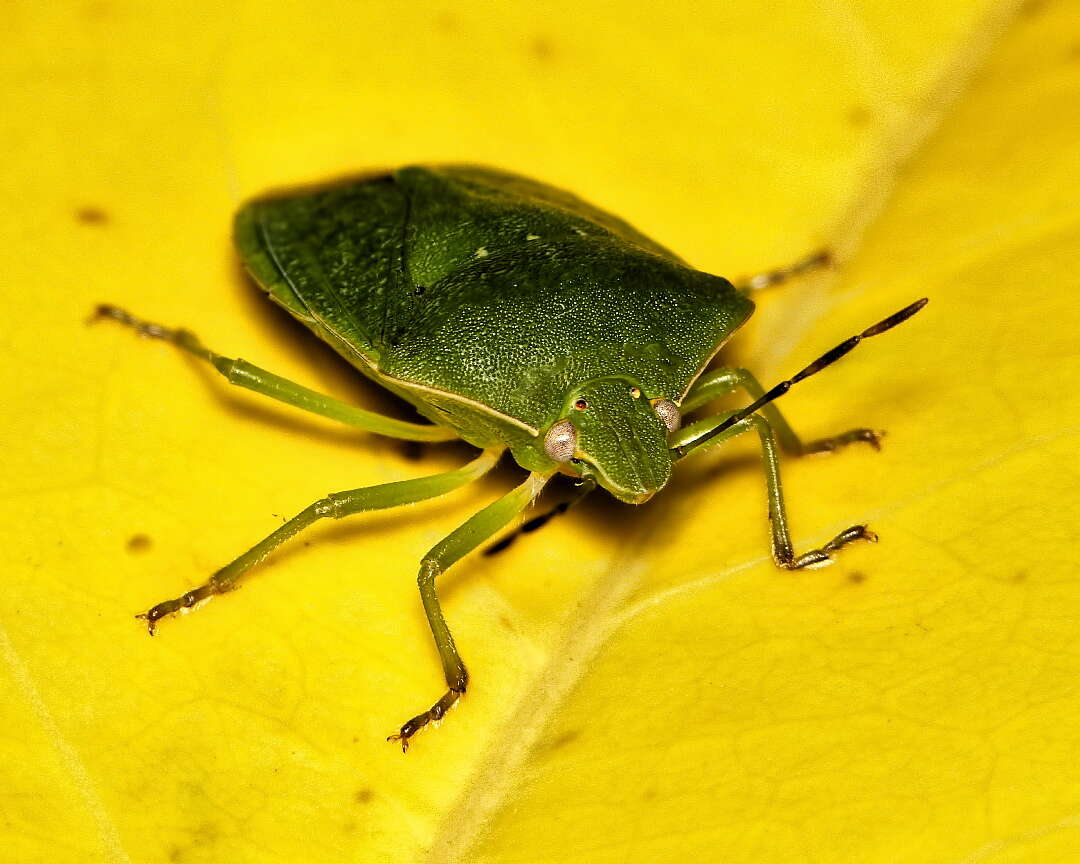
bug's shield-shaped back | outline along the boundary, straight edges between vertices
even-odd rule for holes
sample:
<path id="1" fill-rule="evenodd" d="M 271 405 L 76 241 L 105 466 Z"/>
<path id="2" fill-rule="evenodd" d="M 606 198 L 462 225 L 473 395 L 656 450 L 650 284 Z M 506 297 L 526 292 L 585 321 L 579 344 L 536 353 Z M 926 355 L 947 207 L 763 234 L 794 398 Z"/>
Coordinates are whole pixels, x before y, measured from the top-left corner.
<path id="1" fill-rule="evenodd" d="M 677 399 L 716 350 L 749 315 L 754 305 L 722 278 L 696 271 L 619 219 L 552 187 L 490 170 L 454 166 L 443 168 L 408 167 L 388 176 L 282 195 L 251 203 L 238 217 L 237 241 L 256 278 L 289 309 L 356 364 L 392 381 L 417 385 L 406 397 L 419 403 L 436 392 L 517 420 L 520 428 L 541 430 L 557 418 L 567 391 L 582 382 L 613 375 L 630 375 L 651 393 Z"/>

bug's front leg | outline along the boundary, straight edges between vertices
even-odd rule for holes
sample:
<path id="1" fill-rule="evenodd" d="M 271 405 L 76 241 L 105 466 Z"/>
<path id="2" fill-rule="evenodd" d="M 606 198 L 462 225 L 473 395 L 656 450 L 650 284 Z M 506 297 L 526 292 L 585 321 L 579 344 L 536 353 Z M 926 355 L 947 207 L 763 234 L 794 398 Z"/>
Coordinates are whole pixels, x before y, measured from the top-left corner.
<path id="1" fill-rule="evenodd" d="M 791 570 L 829 563 L 833 552 L 856 540 L 877 541 L 877 536 L 864 525 L 851 526 L 820 547 L 796 555 L 791 539 L 784 500 L 776 438 L 769 419 L 754 413 L 690 452 L 697 453 L 751 430 L 756 430 L 760 440 L 766 479 L 771 536 L 772 556 L 777 566 Z M 736 412 L 729 412 L 688 425 L 680 430 L 673 446 L 692 445 L 694 440 L 720 424 Z"/>
<path id="2" fill-rule="evenodd" d="M 339 518 L 365 511 L 392 508 L 440 496 L 478 479 L 495 465 L 501 453 L 498 449 L 486 450 L 470 463 L 454 471 L 332 494 L 313 503 L 247 551 L 219 570 L 204 584 L 188 591 L 179 597 L 158 603 L 146 612 L 136 616 L 147 621 L 149 633 L 153 636 L 158 621 L 177 612 L 188 609 L 213 596 L 233 590 L 242 576 L 279 546 L 309 526 L 324 518 Z"/>
<path id="3" fill-rule="evenodd" d="M 805 442 L 797 434 L 774 403 L 770 403 L 760 409 L 762 415 L 770 423 L 783 450 L 792 455 L 806 455 L 814 453 L 834 452 L 847 445 L 859 441 L 867 443 L 876 450 L 880 450 L 885 431 L 863 428 L 856 428 L 837 435 Z M 751 372 L 742 368 L 722 368 L 703 375 L 690 390 L 681 406 L 684 415 L 701 407 L 710 401 L 741 387 L 754 399 L 758 399 L 765 393 L 765 389 Z"/>
<path id="4" fill-rule="evenodd" d="M 550 474 L 533 473 L 518 487 L 478 512 L 429 551 L 422 561 L 417 581 L 425 613 L 439 653 L 448 689 L 429 709 L 407 721 L 397 732 L 388 737 L 388 741 L 400 741 L 403 752 L 407 751 L 411 737 L 430 723 L 440 720 L 465 692 L 468 685 L 468 673 L 445 621 L 435 587 L 435 579 L 458 560 L 500 530 L 535 499 L 550 478 Z"/>

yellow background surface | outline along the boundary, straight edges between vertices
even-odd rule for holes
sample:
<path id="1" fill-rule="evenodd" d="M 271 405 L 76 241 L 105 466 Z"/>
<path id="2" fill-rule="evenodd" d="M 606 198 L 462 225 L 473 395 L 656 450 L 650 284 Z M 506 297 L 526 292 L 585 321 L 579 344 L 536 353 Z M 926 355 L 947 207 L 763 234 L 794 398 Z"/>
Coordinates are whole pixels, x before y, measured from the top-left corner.
<path id="1" fill-rule="evenodd" d="M 4 4 L 0 173 L 4 298 L 0 526 L 0 836 L 4 862 L 790 862 L 1069 862 L 1080 847 L 1080 580 L 1077 573 L 1080 285 L 1080 50 L 1077 3 L 918 2 L 659 4 L 144 3 L 89 1 Z M 365 406 L 395 412 L 394 404 L 277 312 L 241 276 L 229 243 L 230 218 L 241 199 L 270 187 L 426 159 L 488 162 L 567 187 L 622 216 L 704 269 L 737 277 L 831 245 L 838 268 L 770 293 L 728 356 L 770 382 L 919 295 L 932 297 L 924 313 L 784 397 L 783 411 L 810 438 L 861 424 L 888 429 L 885 449 L 784 463 L 789 509 L 798 549 L 818 544 L 853 522 L 869 521 L 882 542 L 847 549 L 833 568 L 789 575 L 770 564 L 762 477 L 751 440 L 684 464 L 668 490 L 637 511 L 597 497 L 496 559 L 469 558 L 444 579 L 445 609 L 474 680 L 469 695 L 438 730 L 421 733 L 407 757 L 383 739 L 443 686 L 413 582 L 418 556 L 513 479 L 511 470 L 439 502 L 316 528 L 273 557 L 237 592 L 147 635 L 132 615 L 193 585 L 323 493 L 448 469 L 468 456 L 460 445 L 429 447 L 417 462 L 401 447 L 236 391 L 169 347 L 84 318 L 102 300 L 198 332 L 211 347 Z"/>

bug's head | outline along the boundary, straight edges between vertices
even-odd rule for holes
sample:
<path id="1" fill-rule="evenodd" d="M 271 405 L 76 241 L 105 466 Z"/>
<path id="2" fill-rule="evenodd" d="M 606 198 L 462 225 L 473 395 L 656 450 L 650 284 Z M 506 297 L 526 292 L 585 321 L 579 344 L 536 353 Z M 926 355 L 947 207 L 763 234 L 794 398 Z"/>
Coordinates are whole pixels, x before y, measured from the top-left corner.
<path id="1" fill-rule="evenodd" d="M 664 397 L 647 393 L 633 380 L 623 377 L 605 377 L 591 380 L 576 388 L 569 394 L 562 417 L 547 430 L 543 440 L 546 454 L 558 462 L 566 463 L 572 472 L 594 480 L 620 500 L 630 503 L 643 503 L 666 484 L 671 474 L 672 457 L 667 440 L 670 432 L 679 427 L 679 411 L 675 403 Z"/>

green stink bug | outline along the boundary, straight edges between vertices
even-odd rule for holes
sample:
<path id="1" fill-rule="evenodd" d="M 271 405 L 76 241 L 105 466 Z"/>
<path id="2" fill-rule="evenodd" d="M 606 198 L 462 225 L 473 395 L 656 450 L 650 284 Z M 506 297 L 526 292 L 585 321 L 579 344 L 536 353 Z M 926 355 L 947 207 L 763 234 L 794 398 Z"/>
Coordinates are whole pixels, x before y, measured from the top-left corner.
<path id="1" fill-rule="evenodd" d="M 230 382 L 312 412 L 382 435 L 415 441 L 463 439 L 483 452 L 456 471 L 328 495 L 312 504 L 201 585 L 144 613 L 151 635 L 160 619 L 234 587 L 241 576 L 278 546 L 317 520 L 406 504 L 446 494 L 486 474 L 506 449 L 530 475 L 521 485 L 479 511 L 423 557 L 418 578 L 422 603 L 440 655 L 448 689 L 429 709 L 407 721 L 392 737 L 405 749 L 417 730 L 442 717 L 467 689 L 468 675 L 443 616 L 435 587 L 436 576 L 510 523 L 534 500 L 556 471 L 579 477 L 583 494 L 598 485 L 623 502 L 642 504 L 666 485 L 676 461 L 752 429 L 763 447 L 775 563 L 787 570 L 827 563 L 831 553 L 856 539 L 877 539 L 863 524 L 851 527 L 821 547 L 796 555 L 790 539 L 780 482 L 777 444 L 792 455 L 831 450 L 860 439 L 878 447 L 879 433 L 861 429 L 804 444 L 771 402 L 852 349 L 861 340 L 888 330 L 923 308 L 925 297 L 849 339 L 767 392 L 744 368 L 707 370 L 717 351 L 754 311 L 748 289 L 775 282 L 820 260 L 757 277 L 742 287 L 695 269 L 621 220 L 563 191 L 516 175 L 474 166 L 407 167 L 389 174 L 265 197 L 248 203 L 235 217 L 235 241 L 246 268 L 272 298 L 369 378 L 409 402 L 430 424 L 402 422 L 347 405 L 247 363 L 211 352 L 191 333 L 141 321 L 115 306 L 99 306 L 98 313 L 170 342 L 213 364 Z M 754 399 L 748 407 L 682 425 L 682 417 L 740 386 Z"/>

